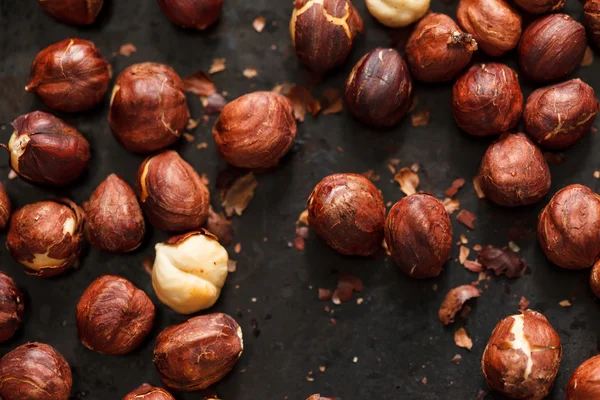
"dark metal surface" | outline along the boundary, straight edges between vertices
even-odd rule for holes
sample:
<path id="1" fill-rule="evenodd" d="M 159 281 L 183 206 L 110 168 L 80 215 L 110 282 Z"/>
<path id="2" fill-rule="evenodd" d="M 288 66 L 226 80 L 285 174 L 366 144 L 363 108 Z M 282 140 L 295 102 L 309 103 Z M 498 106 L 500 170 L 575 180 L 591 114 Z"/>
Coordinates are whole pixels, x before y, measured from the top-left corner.
<path id="1" fill-rule="evenodd" d="M 242 243 L 242 253 L 230 255 L 239 262 L 237 272 L 231 274 L 215 310 L 228 313 L 237 318 L 245 333 L 245 352 L 233 372 L 215 387 L 220 397 L 229 400 L 265 398 L 302 400 L 316 392 L 342 399 L 473 399 L 485 384 L 480 368 L 481 353 L 497 320 L 516 312 L 522 294 L 531 301 L 531 308 L 543 312 L 562 337 L 564 356 L 551 399 L 562 399 L 571 373 L 583 360 L 598 353 L 600 325 L 598 304 L 588 287 L 588 271 L 574 272 L 562 270 L 546 261 L 534 236 L 537 214 L 553 193 L 569 183 L 583 183 L 598 191 L 599 184 L 591 175 L 599 166 L 595 156 L 600 149 L 599 136 L 591 133 L 566 153 L 565 164 L 552 166 L 552 193 L 537 206 L 505 210 L 477 199 L 470 181 L 491 138 L 477 139 L 459 132 L 450 115 L 450 85 L 415 85 L 420 109 L 431 108 L 431 121 L 427 127 L 412 128 L 409 117 L 391 131 L 377 131 L 358 124 L 346 111 L 341 115 L 310 117 L 299 128 L 298 142 L 276 171 L 260 175 L 255 197 L 243 216 L 235 219 L 235 242 Z M 6 143 L 11 133 L 10 122 L 19 115 L 46 107 L 24 89 L 33 57 L 44 47 L 72 35 L 91 40 L 108 56 L 117 74 L 130 64 L 145 61 L 166 62 L 182 76 L 208 69 L 214 57 L 226 57 L 228 70 L 213 76 L 219 89 L 228 91 L 230 99 L 256 89 L 271 89 L 277 82 L 303 82 L 305 76 L 293 53 L 287 26 L 292 7 L 292 0 L 226 0 L 221 23 L 204 33 L 180 30 L 165 18 L 154 0 L 108 0 L 96 24 L 88 28 L 76 28 L 55 22 L 32 0 L 0 0 L 0 140 Z M 346 258 L 335 253 L 311 235 L 304 253 L 288 247 L 295 234 L 294 224 L 312 187 L 325 175 L 336 172 L 362 172 L 373 168 L 383 177 L 377 184 L 388 202 L 403 197 L 385 165 L 390 156 L 400 158 L 402 166 L 420 163 L 421 189 L 439 197 L 455 178 L 464 177 L 469 182 L 458 194 L 462 207 L 477 214 L 476 229 L 471 232 L 452 218 L 456 241 L 464 233 L 472 244 L 507 245 L 509 228 L 518 222 L 532 230 L 529 239 L 517 241 L 528 264 L 528 275 L 516 280 L 492 278 L 469 316 L 446 329 L 436 317 L 439 305 L 448 289 L 477 279 L 452 259 L 438 279 L 419 281 L 404 276 L 389 259 Z M 26 275 L 1 246 L 0 268 L 10 274 L 27 295 L 25 324 L 14 339 L 0 346 L 1 355 L 27 341 L 47 342 L 58 349 L 70 363 L 74 376 L 73 399 L 118 399 L 144 382 L 161 383 L 151 361 L 154 339 L 161 329 L 186 320 L 158 302 L 141 261 L 154 254 L 153 245 L 168 236 L 151 229 L 143 246 L 131 255 L 115 256 L 91 250 L 85 252 L 81 268 L 60 278 L 46 280 Z M 157 306 L 157 324 L 143 346 L 132 354 L 118 357 L 106 356 L 89 351 L 78 340 L 74 318 L 76 302 L 92 279 L 107 273 L 122 275 L 147 292 Z M 132 185 L 141 157 L 127 153 L 114 140 L 107 122 L 108 95 L 103 105 L 92 112 L 60 116 L 72 123 L 89 139 L 93 152 L 92 168 L 80 182 L 61 191 L 35 186 L 20 179 L 8 180 L 7 155 L 0 155 L 0 175 L 16 208 L 61 193 L 81 204 L 107 175 L 115 171 Z M 389 32 L 370 17 L 362 0 L 354 2 L 366 23 L 366 34 L 360 37 L 346 65 L 328 76 L 318 89 L 341 86 L 353 64 L 370 49 L 390 44 Z M 225 165 L 216 154 L 209 125 L 196 128 L 194 144 L 182 140 L 173 147 L 201 173 L 206 173 L 212 183 Z M 330 316 L 317 298 L 317 287 L 334 288 L 340 271 L 350 271 L 364 280 L 363 303 L 350 302 L 331 307 L 336 311 Z M 452 332 L 464 325 L 474 342 L 471 352 L 455 347 Z M 599 61 L 575 74 L 600 91 Z M 110 55 L 129 41 L 138 48 L 130 58 Z M 259 14 L 268 19 L 264 33 L 256 33 L 250 24 Z M 568 0 L 568 12 L 580 21 L 583 9 L 576 0 Z M 433 0 L 433 10 L 454 16 L 455 7 Z M 193 118 L 202 114 L 199 99 L 188 96 Z M 241 76 L 243 69 L 254 66 L 260 75 L 251 81 Z M 200 394 L 177 394 L 178 399 L 201 399 Z M 459 366 L 449 361 L 457 353 L 464 357 Z M 574 306 L 565 309 L 557 303 L 570 298 Z M 514 52 L 503 59 L 515 68 Z M 197 150 L 196 143 L 208 141 L 209 149 Z M 217 205 L 218 193 L 212 184 L 213 205 Z M 533 88 L 522 81 L 526 95 Z M 312 370 L 314 382 L 305 379 Z"/>

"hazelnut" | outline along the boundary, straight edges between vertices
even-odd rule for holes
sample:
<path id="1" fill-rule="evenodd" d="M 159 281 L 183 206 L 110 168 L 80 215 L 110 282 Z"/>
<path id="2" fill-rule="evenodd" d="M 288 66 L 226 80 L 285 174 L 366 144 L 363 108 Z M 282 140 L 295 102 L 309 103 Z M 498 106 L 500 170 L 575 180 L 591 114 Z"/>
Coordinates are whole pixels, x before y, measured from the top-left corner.
<path id="1" fill-rule="evenodd" d="M 478 64 L 473 66 L 455 82 L 453 89 L 452 103 L 454 119 L 461 129 L 472 135 L 479 136 L 493 135 L 505 132 L 516 126 L 522 114 L 524 101 L 516 72 L 507 65 L 496 63 Z"/>
<path id="2" fill-rule="evenodd" d="M 499 205 L 509 207 L 528 205 L 536 203 L 542 199 L 549 191 L 551 183 L 550 170 L 541 150 L 523 133 L 504 134 L 496 141 L 489 146 L 481 162 L 478 177 L 478 182 L 481 190 L 489 200 Z"/>
<path id="3" fill-rule="evenodd" d="M 289 27 L 293 45 L 300 60 L 308 69 L 317 74 L 322 74 L 342 64 L 346 59 L 350 52 L 358 32 L 363 33 L 363 22 L 358 12 L 354 7 L 350 0 L 294 0 L 294 8 Z"/>
<path id="4" fill-rule="evenodd" d="M 166 390 L 162 388 L 152 386 L 146 383 L 141 386 L 135 390 L 125 396 L 122 400 L 175 400 L 175 398 Z"/>
<path id="5" fill-rule="evenodd" d="M 595 296 L 600 298 L 600 263 L 596 261 L 596 262 L 593 267 L 590 276 L 590 286 Z"/>
<path id="6" fill-rule="evenodd" d="M 385 240 L 393 258 L 402 271 L 412 277 L 421 279 L 434 277 L 440 275 L 444 263 L 448 260 L 452 246 L 452 228 L 450 219 L 442 203 L 432 195 L 423 193 L 418 193 L 406 197 L 396 203 L 389 212 L 385 224 Z"/>
<path id="7" fill-rule="evenodd" d="M 401 55 L 394 49 L 377 48 L 367 54 L 356 64 L 346 82 L 345 89 L 345 98 L 351 113 L 363 123 L 377 127 L 390 127 L 397 124 L 406 114 L 412 103 L 412 80 L 406 64 Z"/>
<path id="8" fill-rule="evenodd" d="M 327 176 L 316 185 L 309 197 L 307 202 L 308 210 L 308 221 L 310 226 L 322 240 L 335 250 L 344 255 L 370 256 L 381 248 L 386 209 L 381 192 L 377 188 L 371 181 L 361 175 L 344 173 Z"/>
<path id="9" fill-rule="evenodd" d="M 11 202 L 6 192 L 4 185 L 0 182 L 0 230 L 4 230 L 8 224 L 12 210 Z"/>
<path id="10" fill-rule="evenodd" d="M 46 344 L 32 342 L 22 345 L 13 350 L 0 359 L 0 397 L 4 400 L 66 400 L 70 399 L 72 384 L 72 376 L 70 368 L 64 357 L 52 347 Z"/>
<path id="11" fill-rule="evenodd" d="M 186 127 L 190 116 L 185 95 L 183 82 L 173 69 L 165 65 L 147 62 L 133 65 L 125 69 L 117 78 L 112 94 L 109 112 L 109 123 L 116 138 L 126 150 L 139 153 L 150 153 L 164 148 L 170 145 L 180 138 Z"/>
<path id="12" fill-rule="evenodd" d="M 21 326 L 24 310 L 23 294 L 17 287 L 15 282 L 11 277 L 0 271 L 0 297 L 2 300 L 0 303 L 0 343 L 11 339 L 15 333 Z"/>
<path id="13" fill-rule="evenodd" d="M 488 384 L 491 388 L 513 399 L 541 400 L 549 394 L 557 374 L 562 354 L 562 348 L 559 336 L 544 316 L 537 312 L 528 310 L 519 315 L 512 315 L 500 321 L 496 326 L 483 353 L 482 362 L 482 369 Z"/>
<path id="14" fill-rule="evenodd" d="M 600 47 L 600 0 L 586 0 L 584 8 L 584 23 L 587 29 L 591 39 L 595 44 L 596 46 Z"/>
<path id="15" fill-rule="evenodd" d="M 570 269 L 582 269 L 592 267 L 600 256 L 600 196 L 585 186 L 574 184 L 559 190 L 541 212 L 538 220 L 537 235 L 542 249 L 551 262 L 563 268 Z"/>
<path id="16" fill-rule="evenodd" d="M 562 10 L 565 4 L 566 0 L 514 0 L 517 5 L 524 10 L 532 14 L 542 14 L 554 12 Z"/>
<path id="17" fill-rule="evenodd" d="M 470 63 L 473 53 L 479 46 L 471 34 L 462 32 L 456 23 L 449 16 L 442 14 L 432 13 L 427 15 L 417 24 L 409 38 L 406 47 L 406 57 L 412 76 L 419 81 L 428 82 L 441 82 L 453 79 Z"/>
<path id="18" fill-rule="evenodd" d="M 112 74 L 112 68 L 106 59 L 91 41 L 75 38 L 69 38 L 49 46 L 40 52 L 36 57 L 31 67 L 29 84 L 25 87 L 26 91 L 35 93 L 47 106 L 60 111 L 69 112 L 79 112 L 88 110 L 99 104 L 103 99 L 107 91 Z"/>
<path id="19" fill-rule="evenodd" d="M 307 400 L 334 400 L 334 399 L 323 397 L 319 394 L 314 394 L 307 398 Z"/>
<path id="20" fill-rule="evenodd" d="M 600 398 L 600 355 L 596 355 L 582 363 L 574 372 L 569 381 L 566 393 L 565 400 L 588 400 Z"/>
<path id="21" fill-rule="evenodd" d="M 413 0 L 409 1 L 403 0 L 366 0 L 367 7 L 372 16 L 376 18 L 381 23 L 386 26 L 393 28 L 405 27 L 417 21 L 426 14 L 429 9 L 430 4 L 430 0 Z"/>
<path id="22" fill-rule="evenodd" d="M 80 340 L 89 349 L 103 354 L 120 355 L 129 353 L 137 348 L 151 330 L 155 315 L 154 305 L 144 292 L 122 277 L 111 275 L 104 275 L 92 282 L 83 294 L 77 305 L 76 319 Z"/>
<path id="23" fill-rule="evenodd" d="M 467 32 L 473 35 L 478 44 L 480 49 L 491 56 L 501 56 L 505 53 L 517 47 L 522 31 L 522 22 L 520 14 L 505 0 L 460 0 L 457 10 L 457 20 L 461 27 Z"/>
<path id="24" fill-rule="evenodd" d="M 163 383 L 173 389 L 183 391 L 195 391 L 204 389 L 219 381 L 230 372 L 241 355 L 243 350 L 242 330 L 236 321 L 226 314 L 216 313 L 192 318 L 181 324 L 170 327 L 161 332 L 156 341 L 153 360 Z"/>
<path id="25" fill-rule="evenodd" d="M 83 236 L 82 232 L 85 219 L 85 212 L 69 199 L 58 199 L 54 201 L 43 201 L 27 205 L 15 212 L 12 216 L 6 244 L 8 251 L 15 260 L 27 267 L 28 274 L 44 277 L 51 277 L 61 274 L 67 270 L 78 266 Z"/>
<path id="26" fill-rule="evenodd" d="M 579 66 L 583 58 L 587 45 L 585 30 L 582 24 L 576 21 L 566 14 L 552 14 L 534 21 L 524 32 L 518 48 L 519 63 L 522 71 L 529 78 L 535 81 L 544 82 L 559 80 L 573 73 Z"/>
<path id="27" fill-rule="evenodd" d="M 272 92 L 254 92 L 240 97 L 225 106 L 213 128 L 213 137 L 218 150 L 225 161 L 237 167 L 252 169 L 265 169 L 277 166 L 281 158 L 289 151 L 296 137 L 297 129 L 290 101 L 283 95 Z"/>
<path id="28" fill-rule="evenodd" d="M 77 25 L 88 25 L 93 23 L 103 7 L 103 0 L 38 0 L 38 2 L 44 10 L 47 13 L 57 20 L 68 24 Z"/>
<path id="29" fill-rule="evenodd" d="M 197 228 L 207 221 L 210 201 L 210 193 L 194 169 L 174 151 L 168 150 L 149 157 L 139 167 L 136 186 L 137 193 L 143 209 L 152 225 L 159 229 L 167 231 L 184 231 Z"/>
<path id="30" fill-rule="evenodd" d="M 166 17 L 172 22 L 177 25 L 184 28 L 192 28 L 202 30 L 213 24 L 219 19 L 222 8 L 223 0 L 158 0 L 158 3 Z"/>
<path id="31" fill-rule="evenodd" d="M 155 246 L 156 256 L 152 272 L 152 284 L 159 300 L 177 312 L 183 314 L 191 314 L 212 307 L 218 299 L 228 274 L 228 253 L 219 243 L 215 236 L 202 228 L 200 231 L 192 232 L 173 237 L 166 241 Z"/>
<path id="32" fill-rule="evenodd" d="M 90 149 L 88 141 L 72 126 L 52 115 L 41 111 L 36 111 L 17 118 L 12 124 L 14 131 L 9 141 L 7 148 L 10 153 L 10 162 L 12 169 L 22 177 L 38 184 L 58 186 L 64 186 L 76 181 L 88 167 L 90 159 Z"/>
<path id="33" fill-rule="evenodd" d="M 86 211 L 87 217 L 85 228 L 85 235 L 90 244 L 94 247 L 108 252 L 123 253 L 134 250 L 140 246 L 145 233 L 145 224 L 143 215 L 134 192 L 128 184 L 115 174 L 111 174 L 97 187 L 90 197 Z"/>

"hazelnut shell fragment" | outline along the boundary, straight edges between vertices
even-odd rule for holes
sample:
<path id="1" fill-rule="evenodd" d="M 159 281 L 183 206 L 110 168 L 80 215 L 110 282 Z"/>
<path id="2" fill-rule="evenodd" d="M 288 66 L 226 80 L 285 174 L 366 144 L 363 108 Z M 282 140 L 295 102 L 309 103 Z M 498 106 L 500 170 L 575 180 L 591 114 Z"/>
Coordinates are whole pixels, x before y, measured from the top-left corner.
<path id="1" fill-rule="evenodd" d="M 22 324 L 24 309 L 23 295 L 16 285 L 15 281 L 11 277 L 0 271 L 0 343 L 11 339 Z"/>
<path id="2" fill-rule="evenodd" d="M 587 400 L 600 398 L 600 355 L 596 355 L 582 363 L 574 372 L 569 381 L 566 393 L 565 400 Z"/>
<path id="3" fill-rule="evenodd" d="M 441 322 L 445 325 L 453 323 L 456 315 L 462 308 L 465 302 L 473 298 L 479 297 L 480 295 L 479 289 L 472 285 L 461 285 L 461 286 L 451 289 L 447 294 L 441 305 L 438 315 Z"/>
<path id="4" fill-rule="evenodd" d="M 4 230 L 9 222 L 12 211 L 12 207 L 11 202 L 6 192 L 4 185 L 0 181 L 0 230 Z"/>
<path id="5" fill-rule="evenodd" d="M 104 0 L 38 0 L 38 2 L 46 13 L 47 13 L 57 20 L 72 25 L 88 25 L 93 23 L 103 7 Z"/>
<path id="6" fill-rule="evenodd" d="M 166 17 L 176 25 L 185 28 L 191 28 L 203 30 L 215 23 L 219 19 L 222 10 L 223 0 L 158 0 L 158 3 Z"/>
<path id="7" fill-rule="evenodd" d="M 152 386 L 148 383 L 144 383 L 144 384 L 135 390 L 126 395 L 122 400 L 175 400 L 175 397 L 166 390 L 162 388 Z"/>

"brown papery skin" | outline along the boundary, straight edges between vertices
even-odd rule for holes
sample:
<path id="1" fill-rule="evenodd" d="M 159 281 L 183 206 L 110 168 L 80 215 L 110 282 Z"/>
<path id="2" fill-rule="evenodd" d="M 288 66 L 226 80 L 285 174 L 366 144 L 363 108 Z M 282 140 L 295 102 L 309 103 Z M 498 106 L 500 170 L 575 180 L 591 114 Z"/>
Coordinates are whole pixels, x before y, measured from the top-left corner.
<path id="1" fill-rule="evenodd" d="M 536 203 L 542 199 L 549 191 L 551 183 L 550 170 L 541 150 L 524 133 L 504 134 L 488 148 L 482 160 L 479 171 L 479 182 L 481 190 L 489 200 L 499 205 L 509 207 L 528 205 Z"/>
<path id="2" fill-rule="evenodd" d="M 573 184 L 558 191 L 539 215 L 537 231 L 538 239 L 544 252 L 551 262 L 565 269 L 582 269 L 592 267 L 600 256 L 600 196 L 587 187 L 579 184 Z"/>
<path id="3" fill-rule="evenodd" d="M 527 310 L 523 312 L 524 317 L 523 330 L 524 336 L 533 351 L 529 354 L 516 343 L 512 343 L 517 339 L 511 330 L 515 321 L 514 317 L 510 316 L 500 321 L 495 328 L 484 351 L 482 359 L 482 369 L 489 386 L 511 398 L 527 400 L 540 400 L 546 397 L 551 390 L 558 371 L 562 355 L 562 348 L 559 336 L 544 316 L 538 312 Z M 532 360 L 531 370 L 527 378 L 524 377 L 530 356 Z"/>
<path id="4" fill-rule="evenodd" d="M 190 116 L 185 95 L 183 83 L 180 78 L 172 68 L 162 64 L 148 62 L 134 65 L 127 68 L 118 76 L 113 90 L 109 113 L 109 122 L 113 133 L 122 146 L 129 151 L 139 153 L 148 153 L 162 149 L 170 145 L 180 138 L 186 127 Z"/>
<path id="5" fill-rule="evenodd" d="M 586 27 L 590 37 L 596 46 L 600 47 L 600 0 L 586 0 L 584 8 L 584 23 Z"/>
<path id="6" fill-rule="evenodd" d="M 438 314 L 438 316 L 443 325 L 447 325 L 453 323 L 456 315 L 462 308 L 465 302 L 473 298 L 479 297 L 480 295 L 479 289 L 472 285 L 462 285 L 452 289 L 448 292 L 441 305 Z"/>
<path id="7" fill-rule="evenodd" d="M 475 49 L 469 41 L 449 42 L 453 34 L 465 35 L 451 18 L 444 14 L 430 13 L 425 16 L 416 26 L 408 40 L 406 47 L 407 62 L 413 77 L 419 81 L 428 82 L 441 82 L 450 80 L 456 77 L 470 62 Z"/>
<path id="8" fill-rule="evenodd" d="M 491 56 L 497 57 L 517 47 L 522 31 L 522 20 L 520 14 L 506 0 L 460 0 L 457 10 L 457 19 L 460 26 L 467 32 L 473 35 L 477 42 L 481 50 Z"/>
<path id="9" fill-rule="evenodd" d="M 600 398 L 600 355 L 597 355 L 583 362 L 575 371 L 571 377 L 567 386 L 565 400 L 588 400 Z"/>
<path id="10" fill-rule="evenodd" d="M 38 0 L 38 2 L 44 10 L 47 13 L 59 21 L 73 25 L 88 25 L 93 23 L 103 7 L 104 0 Z"/>
<path id="11" fill-rule="evenodd" d="M 195 391 L 204 389 L 219 381 L 230 372 L 243 352 L 243 341 L 241 337 L 241 328 L 235 320 L 226 314 L 216 313 L 192 318 L 181 324 L 170 327 L 161 332 L 156 341 L 153 360 L 163 383 L 170 388 L 181 391 Z"/>
<path id="12" fill-rule="evenodd" d="M 580 65 L 587 47 L 586 35 L 584 26 L 566 14 L 551 14 L 535 21 L 525 30 L 518 48 L 519 64 L 526 77 L 538 82 L 547 82 L 559 80 L 573 73 Z"/>
<path id="13" fill-rule="evenodd" d="M 72 376 L 70 368 L 64 357 L 52 347 L 46 344 L 32 342 L 20 346 L 5 355 L 0 361 L 0 397 L 4 400 L 69 400 L 72 386 Z"/>
<path id="14" fill-rule="evenodd" d="M 152 386 L 146 383 L 141 386 L 135 390 L 125 396 L 122 400 L 175 400 L 175 398 L 166 390 L 162 388 Z"/>
<path id="15" fill-rule="evenodd" d="M 355 117 L 365 124 L 381 128 L 394 126 L 406 115 L 412 103 L 412 80 L 406 64 L 401 55 L 394 49 L 376 48 L 367 54 L 356 64 L 346 82 L 345 87 L 345 99 L 349 109 Z"/>
<path id="16" fill-rule="evenodd" d="M 70 112 L 77 112 L 86 111 L 98 105 L 103 99 L 107 91 L 112 74 L 112 68 L 106 59 L 91 41 L 75 38 L 68 38 L 44 49 L 37 55 L 31 67 L 29 82 L 25 89 L 38 95 L 41 100 L 48 106 L 59 111 Z"/>
<path id="17" fill-rule="evenodd" d="M 51 114 L 39 111 L 35 111 L 17 118 L 12 124 L 14 131 L 12 140 L 26 142 L 23 153 L 18 157 L 10 157 L 11 167 L 22 177 L 36 183 L 44 185 L 63 186 L 70 184 L 80 177 L 88 169 L 90 158 L 90 147 L 87 139 L 72 126 Z M 15 145 L 10 141 L 7 149 L 12 152 Z"/>
<path id="18" fill-rule="evenodd" d="M 406 197 L 396 203 L 389 212 L 385 224 L 385 240 L 394 260 L 403 272 L 412 277 L 420 279 L 436 277 L 441 273 L 443 265 L 449 258 L 452 245 L 452 228 L 450 219 L 442 203 L 432 195 L 423 193 L 418 193 Z"/>
<path id="19" fill-rule="evenodd" d="M 478 136 L 496 135 L 507 131 L 515 127 L 522 115 L 524 101 L 516 72 L 506 65 L 497 63 L 479 64 L 473 66 L 454 83 L 452 102 L 454 119 L 460 128 L 471 135 Z"/>
<path id="20" fill-rule="evenodd" d="M 11 202 L 6 192 L 4 185 L 0 181 L 0 230 L 5 229 L 10 219 L 12 208 Z"/>
<path id="21" fill-rule="evenodd" d="M 154 306 L 146 294 L 124 278 L 112 275 L 104 275 L 91 283 L 82 296 L 77 305 L 76 316 L 76 321 L 80 339 L 85 346 L 89 349 L 103 354 L 120 355 L 129 353 L 138 347 L 150 331 L 153 325 L 155 314 Z"/>
<path id="22" fill-rule="evenodd" d="M 4 342 L 12 338 L 21 325 L 24 311 L 23 293 L 18 289 L 14 280 L 3 272 L 0 272 L 0 342 Z"/>
<path id="23" fill-rule="evenodd" d="M 322 74 L 342 64 L 346 59 L 350 52 L 357 34 L 363 32 L 363 22 L 358 12 L 354 7 L 350 0 L 323 0 L 321 4 L 314 0 L 295 0 L 290 26 L 290 32 L 296 53 L 301 62 L 310 70 L 317 74 Z"/>
<path id="24" fill-rule="evenodd" d="M 198 174 L 186 161 L 181 158 L 177 152 L 168 150 L 147 158 L 140 166 L 136 183 L 137 194 L 143 209 L 151 224 L 159 229 L 167 231 L 188 231 L 198 228 L 207 221 L 210 202 L 210 195 L 208 189 L 202 182 Z"/>
<path id="25" fill-rule="evenodd" d="M 566 0 L 514 0 L 517 5 L 522 9 L 532 14 L 541 14 L 555 12 L 563 9 L 565 4 Z"/>
<path id="26" fill-rule="evenodd" d="M 381 193 L 371 181 L 361 175 L 344 173 L 327 176 L 316 185 L 307 201 L 309 225 L 322 240 L 335 250 L 344 255 L 370 256 L 381 248 L 385 218 L 385 205 Z"/>
<path id="27" fill-rule="evenodd" d="M 184 28 L 192 28 L 202 30 L 215 23 L 220 18 L 223 2 L 223 0 L 158 0 L 158 3 L 166 17 L 172 22 L 177 25 Z"/>
<path id="28" fill-rule="evenodd" d="M 213 128 L 213 137 L 218 150 L 223 159 L 230 164 L 240 168 L 260 170 L 276 167 L 282 157 L 286 155 L 296 138 L 297 128 L 290 101 L 283 95 L 272 92 L 254 92 L 240 97 L 225 106 Z"/>

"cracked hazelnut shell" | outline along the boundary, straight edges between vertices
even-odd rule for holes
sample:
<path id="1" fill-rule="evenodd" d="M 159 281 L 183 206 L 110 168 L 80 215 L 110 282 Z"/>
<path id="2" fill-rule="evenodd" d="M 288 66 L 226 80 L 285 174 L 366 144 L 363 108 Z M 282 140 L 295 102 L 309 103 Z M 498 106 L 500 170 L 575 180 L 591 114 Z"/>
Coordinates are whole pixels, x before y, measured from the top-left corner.
<path id="1" fill-rule="evenodd" d="M 565 4 L 566 0 L 514 0 L 517 5 L 522 9 L 532 14 L 542 14 L 554 12 L 562 10 Z"/>
<path id="2" fill-rule="evenodd" d="M 143 153 L 149 153 L 165 148 L 179 139 L 184 131 L 190 118 L 183 82 L 173 69 L 165 65 L 156 63 L 146 62 L 128 67 L 119 75 L 114 86 L 109 109 L 109 121 L 113 134 L 122 146 L 130 152 Z"/>
<path id="3" fill-rule="evenodd" d="M 267 169 L 277 166 L 281 158 L 286 155 L 296 138 L 297 128 L 290 101 L 284 96 L 278 93 L 261 91 L 247 94 L 227 104 L 222 111 L 213 128 L 213 136 L 217 149 L 224 160 L 230 164 L 240 168 L 255 169 Z"/>
<path id="4" fill-rule="evenodd" d="M 441 273 L 444 263 L 448 260 L 452 246 L 452 228 L 450 219 L 442 203 L 432 195 L 424 193 L 417 193 L 408 196 L 399 201 L 390 209 L 385 224 L 385 239 L 393 259 L 403 272 L 414 278 L 429 278 L 437 276 Z"/>
<path id="5" fill-rule="evenodd" d="M 8 340 L 12 338 L 17 330 L 22 326 L 24 309 L 23 295 L 13 279 L 1 271 L 0 274 L 0 343 Z"/>
<path id="6" fill-rule="evenodd" d="M 222 10 L 223 0 L 158 0 L 158 3 L 166 17 L 176 25 L 185 28 L 191 28 L 203 30 L 215 23 L 219 19 Z"/>
<path id="7" fill-rule="evenodd" d="M 148 383 L 144 383 L 144 384 L 135 390 L 126 395 L 122 400 L 175 400 L 175 398 L 166 390 L 162 388 L 152 386 Z"/>
<path id="8" fill-rule="evenodd" d="M 167 387 L 181 391 L 195 391 L 204 389 L 219 381 L 230 372 L 242 354 L 243 348 L 242 330 L 236 321 L 231 317 L 225 314 L 215 313 L 192 318 L 181 324 L 170 327 L 162 331 L 157 337 L 153 360 L 162 381 Z"/>
<path id="9" fill-rule="evenodd" d="M 600 398 L 600 355 L 597 355 L 585 361 L 575 370 L 568 383 L 565 398 L 565 400 L 588 400 Z"/>
<path id="10" fill-rule="evenodd" d="M 538 312 L 527 310 L 521 314 L 510 316 L 500 321 L 495 328 L 484 351 L 482 359 L 482 369 L 488 385 L 493 389 L 513 399 L 541 400 L 548 395 L 554 383 L 560 364 L 562 353 L 562 348 L 559 336 L 544 316 Z"/>
<path id="11" fill-rule="evenodd" d="M 584 24 L 587 29 L 589 36 L 592 41 L 596 46 L 600 47 L 600 0 L 586 0 L 584 7 Z"/>
<path id="12" fill-rule="evenodd" d="M 12 210 L 12 206 L 9 198 L 6 192 L 4 185 L 0 181 L 0 230 L 4 230 L 9 222 Z"/>
<path id="13" fill-rule="evenodd" d="M 369 256 L 378 251 L 381 247 L 386 210 L 382 195 L 375 185 L 368 179 L 360 175 L 343 173 L 327 176 L 315 186 L 307 201 L 309 225 L 324 242 L 338 252 L 345 255 Z"/>
<path id="14" fill-rule="evenodd" d="M 44 11 L 57 20 L 72 25 L 88 25 L 93 23 L 103 7 L 104 0 L 38 0 L 39 5 L 40 4 Z"/>
<path id="15" fill-rule="evenodd" d="M 70 112 L 77 112 L 86 111 L 98 105 L 103 99 L 107 91 L 112 74 L 112 68 L 106 59 L 91 41 L 75 38 L 69 38 L 44 48 L 36 57 L 31 67 L 30 78 L 25 90 L 36 94 L 47 106 L 59 111 Z"/>

